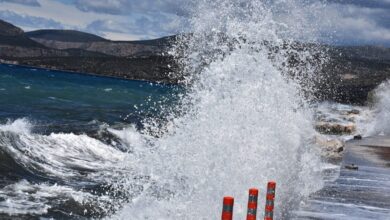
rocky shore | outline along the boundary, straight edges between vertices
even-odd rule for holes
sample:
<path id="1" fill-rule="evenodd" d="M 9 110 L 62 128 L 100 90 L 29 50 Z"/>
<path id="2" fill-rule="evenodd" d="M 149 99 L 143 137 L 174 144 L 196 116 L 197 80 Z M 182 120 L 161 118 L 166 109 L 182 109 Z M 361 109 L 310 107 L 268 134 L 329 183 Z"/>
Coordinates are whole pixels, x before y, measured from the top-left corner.
<path id="1" fill-rule="evenodd" d="M 175 42 L 175 36 L 145 41 L 111 41 L 92 34 L 69 30 L 41 30 L 30 32 L 25 32 L 21 29 L 9 23 L 0 20 L 0 63 L 7 63 L 31 66 L 51 69 L 91 73 L 99 75 L 119 77 L 127 79 L 143 80 L 167 83 L 178 83 L 183 78 L 178 67 L 172 58 L 164 52 Z M 323 74 L 323 80 L 317 86 L 316 96 L 321 100 L 330 100 L 345 103 L 353 103 L 364 104 L 369 98 L 370 92 L 382 82 L 390 77 L 390 48 L 368 46 L 356 47 L 345 47 L 323 46 L 324 50 L 328 51 L 331 60 L 317 74 Z M 303 49 L 310 46 L 302 44 L 296 44 Z M 325 128 L 329 130 L 334 128 Z"/>

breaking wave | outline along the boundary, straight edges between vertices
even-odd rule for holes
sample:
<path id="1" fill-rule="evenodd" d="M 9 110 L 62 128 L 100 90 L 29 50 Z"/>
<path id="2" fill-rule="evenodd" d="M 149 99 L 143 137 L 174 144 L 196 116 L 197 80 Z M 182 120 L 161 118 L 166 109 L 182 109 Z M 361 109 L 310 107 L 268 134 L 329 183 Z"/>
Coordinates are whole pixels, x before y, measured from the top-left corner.
<path id="1" fill-rule="evenodd" d="M 112 188 L 112 181 L 117 181 L 120 176 L 129 173 L 125 166 L 119 165 L 126 160 L 128 154 L 124 151 L 114 147 L 114 145 L 107 145 L 100 141 L 86 135 L 66 134 L 62 133 L 46 135 L 36 134 L 31 131 L 34 125 L 26 119 L 19 119 L 0 126 L 0 158 L 1 156 L 0 168 L 2 175 L 7 174 L 8 179 L 16 181 L 12 184 L 0 181 L 0 185 L 5 185 L 0 191 L 0 212 L 12 215 L 39 215 L 46 214 L 51 209 L 58 209 L 57 212 L 61 212 L 61 207 L 65 210 L 68 205 L 73 209 L 80 211 L 74 215 L 87 216 L 97 216 L 108 213 L 114 210 L 115 200 L 120 201 Z"/>
<path id="2" fill-rule="evenodd" d="M 390 81 L 387 81 L 378 86 L 372 93 L 371 101 L 373 105 L 371 109 L 371 115 L 370 122 L 364 125 L 365 131 L 366 136 L 377 135 L 379 134 L 388 135 L 390 134 L 390 127 L 389 123 L 390 117 Z"/>
<path id="3" fill-rule="evenodd" d="M 288 35 L 289 28 L 278 22 L 275 16 L 280 10 L 287 14 L 297 12 L 302 5 L 292 1 L 276 1 L 279 8 L 277 13 L 269 4 L 258 1 L 235 1 L 199 1 L 191 20 L 192 35 L 181 37 L 172 54 L 177 55 L 186 75 L 187 93 L 177 111 L 185 114 L 171 117 L 167 131 L 160 139 L 145 135 L 137 138 L 133 153 L 138 155 L 136 169 L 144 176 L 148 176 L 153 184 L 145 185 L 142 194 L 134 198 L 113 218 L 122 219 L 215 219 L 219 218 L 221 206 L 220 199 L 225 195 L 232 195 L 239 201 L 234 213 L 239 219 L 245 215 L 246 190 L 250 187 L 264 188 L 268 180 L 278 181 L 278 193 L 276 219 L 286 218 L 291 210 L 303 199 L 322 186 L 319 167 L 320 160 L 312 141 L 314 135 L 312 114 L 306 99 L 310 82 L 315 76 L 316 66 L 309 61 L 314 59 L 312 53 L 294 48 L 293 36 Z M 290 54 L 295 54 L 299 65 L 289 66 Z M 124 131 L 120 138 L 134 136 L 133 131 Z M 135 144 L 131 140 L 128 145 Z"/>

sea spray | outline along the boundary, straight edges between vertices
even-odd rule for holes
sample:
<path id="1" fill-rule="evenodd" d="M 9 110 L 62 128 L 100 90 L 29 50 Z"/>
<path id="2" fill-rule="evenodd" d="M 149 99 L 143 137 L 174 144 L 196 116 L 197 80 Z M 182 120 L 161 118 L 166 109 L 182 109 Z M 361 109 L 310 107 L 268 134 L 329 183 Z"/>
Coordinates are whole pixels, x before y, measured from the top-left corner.
<path id="1" fill-rule="evenodd" d="M 220 201 L 225 194 L 236 197 L 235 218 L 243 218 L 245 214 L 246 190 L 250 187 L 265 188 L 267 180 L 275 180 L 278 184 L 276 204 L 276 219 L 285 219 L 296 205 L 311 193 L 320 188 L 322 183 L 319 170 L 319 157 L 310 139 L 315 135 L 312 122 L 312 113 L 303 94 L 302 81 L 310 82 L 317 67 L 313 64 L 290 68 L 288 62 L 290 52 L 298 54 L 301 60 L 309 60 L 312 54 L 295 50 L 289 45 L 295 35 L 288 35 L 289 27 L 278 21 L 269 3 L 260 1 L 218 1 L 199 1 L 194 8 L 190 21 L 192 33 L 181 38 L 172 54 L 177 56 L 186 77 L 184 81 L 188 91 L 177 111 L 185 111 L 179 116 L 171 118 L 169 131 L 160 138 L 145 135 L 141 142 L 138 137 L 136 142 L 143 145 L 134 148 L 135 172 L 150 179 L 143 187 L 143 192 L 134 198 L 115 216 L 109 218 L 128 219 L 218 219 L 221 211 Z M 296 11 L 302 5 L 294 1 L 275 1 L 287 9 L 292 8 Z M 130 185 L 135 179 L 129 175 L 127 180 Z M 264 204 L 264 191 L 262 191 L 260 204 Z M 275 55 L 273 48 L 280 49 Z"/>
<path id="2" fill-rule="evenodd" d="M 364 136 L 368 136 L 377 135 L 381 134 L 386 135 L 390 134 L 390 127 L 389 123 L 390 115 L 390 81 L 385 81 L 375 89 L 372 93 L 372 102 L 371 110 L 366 112 L 371 113 L 367 116 L 371 116 L 366 119 L 370 123 L 363 123 L 360 125 L 362 128 Z"/>

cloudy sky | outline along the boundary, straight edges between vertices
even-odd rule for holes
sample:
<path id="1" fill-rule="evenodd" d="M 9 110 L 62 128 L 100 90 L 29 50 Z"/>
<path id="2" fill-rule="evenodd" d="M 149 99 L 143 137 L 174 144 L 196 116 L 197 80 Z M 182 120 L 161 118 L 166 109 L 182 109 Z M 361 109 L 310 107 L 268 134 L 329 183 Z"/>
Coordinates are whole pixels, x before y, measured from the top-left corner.
<path id="1" fill-rule="evenodd" d="M 187 13 L 184 9 L 190 4 L 192 0 L 0 0 L 0 18 L 12 23 L 26 30 L 45 29 L 73 29 L 90 32 L 114 40 L 124 40 L 149 39 L 174 34 L 184 29 Z M 390 0 L 306 0 L 313 2 L 326 2 L 312 22 L 318 25 L 325 40 L 340 44 L 376 44 L 390 46 Z"/>

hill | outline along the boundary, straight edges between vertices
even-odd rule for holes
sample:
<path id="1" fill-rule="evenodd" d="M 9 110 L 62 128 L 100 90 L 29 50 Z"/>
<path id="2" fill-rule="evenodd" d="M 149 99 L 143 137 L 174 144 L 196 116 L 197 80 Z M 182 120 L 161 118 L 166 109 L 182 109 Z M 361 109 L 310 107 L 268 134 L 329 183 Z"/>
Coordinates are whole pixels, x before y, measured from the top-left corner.
<path id="1" fill-rule="evenodd" d="M 95 35 L 78 31 L 64 30 L 40 30 L 26 33 L 21 29 L 7 22 L 0 20 L 0 38 L 0 63 L 6 63 L 24 65 L 53 69 L 90 73 L 107 76 L 114 76 L 128 79 L 145 80 L 160 82 L 176 82 L 178 78 L 172 79 L 168 76 L 173 70 L 167 67 L 169 63 L 173 68 L 174 64 L 170 58 L 160 55 L 165 47 L 164 40 L 158 39 L 157 40 L 134 42 L 130 41 L 111 41 Z"/>
<path id="2" fill-rule="evenodd" d="M 44 47 L 44 46 L 32 40 L 24 35 L 24 31 L 21 29 L 9 23 L 2 20 L 0 20 L 0 45 L 10 45 L 14 46 L 33 47 Z"/>
<path id="3" fill-rule="evenodd" d="M 118 57 L 139 57 L 152 56 L 163 52 L 165 47 L 169 46 L 169 42 L 173 37 L 167 37 L 158 39 L 139 41 L 111 41 L 95 35 L 78 31 L 64 30 L 37 30 L 39 31 L 27 32 L 26 35 L 33 40 L 47 47 L 61 50 L 68 49 L 80 49 L 92 52 L 95 52 Z"/>
<path id="4" fill-rule="evenodd" d="M 27 37 L 32 38 L 33 38 L 58 41 L 67 42 L 103 42 L 108 41 L 108 40 L 96 35 L 79 31 L 71 30 L 59 30 L 49 29 L 45 29 L 43 30 L 39 30 L 27 32 L 25 33 Z"/>
<path id="5" fill-rule="evenodd" d="M 17 36 L 23 34 L 24 32 L 23 30 L 9 23 L 2 20 L 0 20 L 0 35 L 3 36 Z"/>

